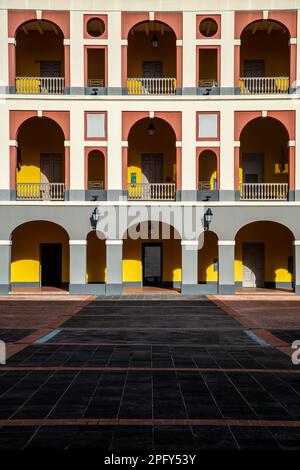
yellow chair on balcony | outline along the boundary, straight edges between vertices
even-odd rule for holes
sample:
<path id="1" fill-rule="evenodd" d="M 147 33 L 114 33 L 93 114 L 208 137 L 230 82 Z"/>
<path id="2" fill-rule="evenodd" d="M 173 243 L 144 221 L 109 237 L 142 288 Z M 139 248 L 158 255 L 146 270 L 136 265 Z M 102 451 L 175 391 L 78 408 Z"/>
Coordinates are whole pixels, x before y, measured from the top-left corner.
<path id="1" fill-rule="evenodd" d="M 289 89 L 289 79 L 287 78 L 277 78 L 275 81 L 275 83 L 276 89 L 278 93 L 287 93 Z"/>
<path id="2" fill-rule="evenodd" d="M 16 81 L 16 93 L 37 94 L 41 93 L 40 92 L 40 80 L 35 78 L 17 78 Z"/>
<path id="3" fill-rule="evenodd" d="M 142 94 L 142 81 L 138 79 L 135 80 L 127 80 L 127 86 L 128 94 L 132 95 L 130 94 L 138 95 Z"/>

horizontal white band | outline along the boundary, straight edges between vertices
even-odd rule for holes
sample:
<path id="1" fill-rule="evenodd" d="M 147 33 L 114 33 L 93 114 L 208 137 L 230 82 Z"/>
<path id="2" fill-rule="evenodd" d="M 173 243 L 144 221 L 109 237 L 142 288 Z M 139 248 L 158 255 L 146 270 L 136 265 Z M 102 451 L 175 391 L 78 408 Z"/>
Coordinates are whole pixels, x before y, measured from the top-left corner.
<path id="1" fill-rule="evenodd" d="M 200 140 L 202 141 L 197 141 L 196 144 L 197 147 L 212 147 L 216 148 L 220 147 L 220 141 L 212 141 L 206 140 L 208 141 Z"/>
<path id="2" fill-rule="evenodd" d="M 83 42 L 84 46 L 85 45 L 103 46 L 108 45 L 108 39 L 84 39 Z"/>
<path id="3" fill-rule="evenodd" d="M 240 141 L 234 141 L 234 147 L 240 147 L 241 145 Z"/>
<path id="4" fill-rule="evenodd" d="M 70 141 L 66 141 L 68 140 L 64 141 L 64 147 L 70 147 Z"/>
<path id="5" fill-rule="evenodd" d="M 182 246 L 198 246 L 199 243 L 198 240 L 182 240 L 181 243 Z"/>
<path id="6" fill-rule="evenodd" d="M 16 39 L 14 38 L 8 38 L 8 44 L 11 44 L 16 45 Z"/>
<path id="7" fill-rule="evenodd" d="M 75 245 L 73 246 L 79 245 L 83 245 L 81 246 L 87 245 L 87 240 L 69 240 L 69 245 Z"/>
<path id="8" fill-rule="evenodd" d="M 18 142 L 15 140 L 10 140 L 9 142 L 9 146 L 16 147 L 18 147 Z"/>
<path id="9" fill-rule="evenodd" d="M 298 246 L 300 246 L 300 240 L 295 240 L 294 242 L 293 240 L 293 245 Z"/>
<path id="10" fill-rule="evenodd" d="M 179 47 L 183 46 L 183 41 L 181 40 L 176 40 L 176 46 L 180 46 Z"/>
<path id="11" fill-rule="evenodd" d="M 121 245 L 123 244 L 123 240 L 106 240 L 106 245 Z"/>
<path id="12" fill-rule="evenodd" d="M 222 40 L 220 39 L 215 39 L 211 38 L 213 39 L 196 39 L 196 45 L 201 46 L 208 46 L 206 45 L 213 46 L 220 46 L 222 44 Z"/>
<path id="13" fill-rule="evenodd" d="M 233 41 L 235 46 L 241 46 L 241 39 L 234 39 L 234 41 Z"/>
<path id="14" fill-rule="evenodd" d="M 128 141 L 122 141 L 121 144 L 122 147 L 128 147 Z"/>
<path id="15" fill-rule="evenodd" d="M 64 39 L 63 41 L 63 45 L 66 46 L 70 46 L 70 39 Z"/>
<path id="16" fill-rule="evenodd" d="M 297 43 L 297 38 L 290 38 L 289 43 L 289 45 L 296 45 Z"/>
<path id="17" fill-rule="evenodd" d="M 12 245 L 12 241 L 10 240 L 0 240 L 0 246 L 8 246 Z"/>
<path id="18" fill-rule="evenodd" d="M 295 140 L 292 140 L 288 141 L 288 142 L 287 146 L 290 147 L 295 147 L 296 145 L 296 144 Z"/>
<path id="19" fill-rule="evenodd" d="M 176 146 L 177 148 L 181 148 L 182 146 L 182 141 L 176 141 Z"/>
<path id="20" fill-rule="evenodd" d="M 229 240 L 219 240 L 218 243 L 219 246 L 233 246 L 235 245 L 235 241 Z"/>
<path id="21" fill-rule="evenodd" d="M 87 147 L 106 147 L 108 146 L 108 142 L 106 141 L 84 141 L 84 146 Z"/>
<path id="22" fill-rule="evenodd" d="M 121 41 L 121 45 L 124 46 L 128 46 L 128 40 L 126 39 L 122 39 Z"/>

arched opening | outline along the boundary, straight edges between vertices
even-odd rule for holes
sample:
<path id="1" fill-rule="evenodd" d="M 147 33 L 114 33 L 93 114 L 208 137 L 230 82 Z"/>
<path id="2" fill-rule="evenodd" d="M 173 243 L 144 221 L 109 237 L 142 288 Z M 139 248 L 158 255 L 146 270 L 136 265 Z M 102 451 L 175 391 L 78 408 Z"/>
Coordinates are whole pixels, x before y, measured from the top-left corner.
<path id="1" fill-rule="evenodd" d="M 209 293 L 217 292 L 218 286 L 218 239 L 217 235 L 213 232 L 209 231 L 205 231 L 203 235 L 203 245 L 202 245 L 198 255 L 198 281 L 202 286 L 202 291 L 203 293 L 205 288 Z"/>
<path id="2" fill-rule="evenodd" d="M 268 20 L 260 20 L 249 24 L 244 30 L 241 35 L 240 62 L 240 75 L 241 73 L 240 85 L 242 93 L 288 93 L 290 85 L 290 49 L 289 42 L 290 36 L 289 32 L 285 26 L 279 22 Z"/>
<path id="3" fill-rule="evenodd" d="M 18 153 L 16 173 L 16 198 L 19 200 L 63 200 L 65 191 L 65 159 L 64 134 L 61 128 L 53 119 L 33 117 L 23 123 L 18 132 Z"/>
<path id="4" fill-rule="evenodd" d="M 49 21 L 41 20 L 35 20 L 22 24 L 18 29 L 16 35 L 16 93 L 48 93 L 59 94 L 64 92 L 65 63 L 64 50 L 64 37 L 60 28 L 55 24 Z"/>
<path id="5" fill-rule="evenodd" d="M 176 90 L 176 36 L 173 30 L 167 24 L 157 21 L 145 21 L 134 26 L 130 31 L 128 37 L 127 66 L 127 89 L 129 94 L 173 94 Z"/>
<path id="6" fill-rule="evenodd" d="M 19 226 L 12 232 L 11 271 L 11 283 L 13 288 L 67 287 L 69 280 L 69 238 L 67 232 L 60 226 L 54 223 L 46 221 L 30 221 Z"/>
<path id="7" fill-rule="evenodd" d="M 250 200 L 286 200 L 288 196 L 289 170 L 289 151 L 288 144 L 289 138 L 287 130 L 278 120 L 269 117 L 254 119 L 246 125 L 241 134 L 240 141 L 240 156 L 239 175 L 241 199 Z"/>
<path id="8" fill-rule="evenodd" d="M 131 129 L 128 138 L 128 161 L 127 168 L 128 198 L 140 200 L 174 200 L 176 197 L 176 181 L 177 177 L 176 162 L 176 136 L 174 130 L 165 120 L 158 118 L 144 118 L 135 123 Z"/>
<path id="9" fill-rule="evenodd" d="M 208 149 L 201 152 L 198 158 L 198 188 L 200 195 L 200 200 L 213 200 L 217 199 L 216 191 L 218 190 L 218 158 L 215 152 Z"/>
<path id="10" fill-rule="evenodd" d="M 181 240 L 177 231 L 171 226 L 159 222 L 153 223 L 143 222 L 128 229 L 124 236 L 123 249 L 123 282 L 125 288 L 147 287 L 151 288 L 159 287 L 179 289 L 181 285 Z M 137 238 L 132 236 L 132 230 L 141 235 Z"/>
<path id="11" fill-rule="evenodd" d="M 105 190 L 105 157 L 103 153 L 99 150 L 93 150 L 89 152 L 88 157 L 88 190 L 93 191 Z"/>
<path id="12" fill-rule="evenodd" d="M 87 240 L 87 284 L 104 284 L 106 281 L 106 250 L 105 239 L 100 238 L 99 234 L 95 231 L 88 233 Z"/>
<path id="13" fill-rule="evenodd" d="M 246 288 L 264 288 L 291 289 L 294 283 L 293 264 L 293 243 L 294 237 L 291 231 L 287 228 L 279 223 L 267 221 L 257 221 L 249 224 L 240 229 L 235 238 L 236 243 L 235 252 L 235 280 L 237 285 Z"/>

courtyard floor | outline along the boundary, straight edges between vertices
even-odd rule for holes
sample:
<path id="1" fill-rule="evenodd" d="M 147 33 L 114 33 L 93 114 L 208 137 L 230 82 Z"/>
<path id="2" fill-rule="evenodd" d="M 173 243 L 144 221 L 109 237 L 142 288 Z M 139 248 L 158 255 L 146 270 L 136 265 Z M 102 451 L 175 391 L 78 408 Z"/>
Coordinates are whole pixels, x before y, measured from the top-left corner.
<path id="1" fill-rule="evenodd" d="M 0 449 L 93 449 L 117 451 L 131 450 L 142 451 L 224 449 L 300 449 L 300 366 L 293 365 L 291 359 L 291 343 L 300 338 L 300 297 L 287 294 L 267 295 L 263 292 L 231 296 L 215 296 L 186 299 L 179 295 L 128 296 L 116 299 L 60 295 L 55 293 L 24 295 L 20 293 L 0 300 L 0 337 L 7 345 L 7 364 L 0 366 Z"/>

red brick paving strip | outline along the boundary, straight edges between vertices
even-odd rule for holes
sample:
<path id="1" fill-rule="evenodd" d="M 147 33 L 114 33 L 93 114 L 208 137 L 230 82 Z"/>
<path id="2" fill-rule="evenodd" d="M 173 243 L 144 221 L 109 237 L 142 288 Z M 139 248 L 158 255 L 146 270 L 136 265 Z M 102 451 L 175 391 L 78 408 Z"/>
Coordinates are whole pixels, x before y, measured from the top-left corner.
<path id="1" fill-rule="evenodd" d="M 250 420 L 228 419 L 110 419 L 98 418 L 90 419 L 81 418 L 79 419 L 22 419 L 0 420 L 0 426 L 4 426 L 8 427 L 15 426 L 84 426 L 88 425 L 99 426 L 163 426 L 230 426 L 255 427 L 281 427 L 300 428 L 300 420 Z"/>
<path id="2" fill-rule="evenodd" d="M 280 339 L 274 335 L 269 331 L 262 328 L 258 328 L 257 322 L 253 321 L 252 322 L 248 315 L 246 318 L 236 309 L 226 304 L 221 300 L 212 295 L 207 297 L 213 301 L 216 305 L 225 311 L 228 315 L 232 317 L 240 323 L 243 327 L 248 329 L 252 329 L 258 337 L 266 342 L 271 346 L 279 350 L 290 357 L 293 351 L 293 350 L 290 346 L 290 344 Z"/>
<path id="3" fill-rule="evenodd" d="M 1 298 L 0 303 L 0 328 L 5 321 L 5 328 L 16 328 L 15 320 L 18 320 L 18 328 L 23 328 L 34 329 L 37 324 L 41 325 L 35 332 L 14 343 L 6 343 L 6 355 L 7 359 L 11 357 L 31 344 L 40 338 L 48 334 L 80 311 L 84 307 L 96 298 L 91 296 L 80 300 L 76 297 L 63 298 L 51 297 L 51 301 L 56 301 L 55 308 L 57 309 L 53 313 L 53 302 L 47 303 L 42 307 L 38 304 L 35 305 L 32 296 L 27 296 L 26 300 L 32 302 L 29 306 L 28 303 L 24 309 L 23 299 L 14 299 L 14 303 L 11 304 L 11 299 L 6 302 Z M 29 315 L 23 310 L 31 310 Z M 70 301 L 74 303 L 70 305 Z"/>

